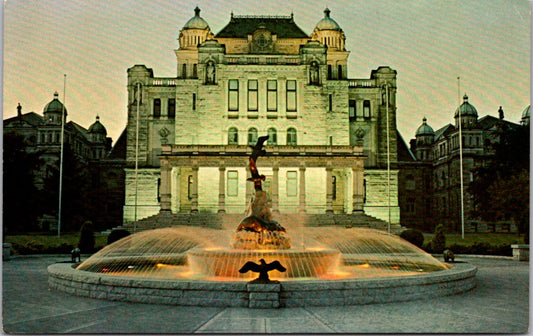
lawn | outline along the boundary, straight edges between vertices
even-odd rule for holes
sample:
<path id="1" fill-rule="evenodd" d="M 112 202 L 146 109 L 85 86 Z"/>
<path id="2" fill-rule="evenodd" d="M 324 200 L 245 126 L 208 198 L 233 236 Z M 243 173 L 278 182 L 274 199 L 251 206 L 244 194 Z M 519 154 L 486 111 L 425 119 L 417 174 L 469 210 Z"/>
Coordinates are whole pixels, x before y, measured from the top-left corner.
<path id="1" fill-rule="evenodd" d="M 79 239 L 79 233 L 66 233 L 58 237 L 54 235 L 31 234 L 21 235 L 4 236 L 4 242 L 12 244 L 12 253 L 17 254 L 29 254 L 52 253 L 70 253 L 71 250 L 78 245 Z M 107 241 L 107 236 L 95 235 L 95 248 L 99 249 L 106 245 Z"/>
<path id="2" fill-rule="evenodd" d="M 446 240 L 446 248 L 448 248 L 457 254 L 471 254 L 494 255 L 512 256 L 512 250 L 510 245 L 515 244 L 521 244 L 524 238 L 516 234 L 496 233 L 466 233 L 463 240 L 461 234 L 445 234 Z M 433 234 L 424 234 L 424 246 L 427 248 L 433 236 Z"/>
<path id="3" fill-rule="evenodd" d="M 461 234 L 445 234 L 446 240 L 446 246 L 457 245 L 471 246 L 477 243 L 485 243 L 491 245 L 508 245 L 522 243 L 524 238 L 516 234 L 504 233 L 465 233 L 464 239 L 462 239 Z M 424 234 L 425 242 L 429 241 L 433 236 L 433 234 Z"/>

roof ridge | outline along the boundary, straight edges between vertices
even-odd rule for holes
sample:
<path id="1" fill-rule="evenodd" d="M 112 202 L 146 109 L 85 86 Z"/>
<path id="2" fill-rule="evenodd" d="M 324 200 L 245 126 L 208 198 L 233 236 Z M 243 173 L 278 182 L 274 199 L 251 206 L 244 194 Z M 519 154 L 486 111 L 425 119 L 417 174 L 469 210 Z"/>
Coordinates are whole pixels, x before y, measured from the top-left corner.
<path id="1" fill-rule="evenodd" d="M 254 19 L 259 18 L 259 19 L 263 18 L 268 19 L 293 19 L 293 16 L 289 15 L 233 15 L 232 18 L 235 19 Z"/>

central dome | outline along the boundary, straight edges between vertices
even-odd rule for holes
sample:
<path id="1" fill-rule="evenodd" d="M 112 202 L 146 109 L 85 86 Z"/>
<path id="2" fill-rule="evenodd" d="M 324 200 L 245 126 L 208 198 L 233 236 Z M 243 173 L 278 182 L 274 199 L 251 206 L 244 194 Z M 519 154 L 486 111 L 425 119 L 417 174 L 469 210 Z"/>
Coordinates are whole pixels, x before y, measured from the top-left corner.
<path id="1" fill-rule="evenodd" d="M 183 28 L 184 29 L 205 29 L 210 28 L 208 24 L 204 19 L 200 17 L 200 11 L 199 7 L 195 7 L 195 16 L 193 17 L 188 21 L 187 22 Z"/>
<path id="2" fill-rule="evenodd" d="M 330 16 L 330 12 L 331 12 L 327 7 L 324 11 L 325 17 L 318 22 L 315 29 L 320 30 L 342 30 L 335 20 L 333 20 Z"/>

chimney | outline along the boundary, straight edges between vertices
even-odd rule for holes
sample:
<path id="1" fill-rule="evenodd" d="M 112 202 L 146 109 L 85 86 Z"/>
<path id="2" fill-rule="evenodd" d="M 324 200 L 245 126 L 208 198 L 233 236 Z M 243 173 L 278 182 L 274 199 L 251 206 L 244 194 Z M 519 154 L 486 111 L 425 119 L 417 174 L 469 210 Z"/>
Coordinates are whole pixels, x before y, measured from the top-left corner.
<path id="1" fill-rule="evenodd" d="M 20 111 L 22 111 L 22 107 L 21 107 L 20 103 L 18 103 L 17 110 L 17 116 L 20 117 L 22 116 L 22 112 Z"/>
<path id="2" fill-rule="evenodd" d="M 502 106 L 500 106 L 498 111 L 499 115 L 499 119 L 502 120 L 504 119 L 504 112 L 502 108 Z"/>

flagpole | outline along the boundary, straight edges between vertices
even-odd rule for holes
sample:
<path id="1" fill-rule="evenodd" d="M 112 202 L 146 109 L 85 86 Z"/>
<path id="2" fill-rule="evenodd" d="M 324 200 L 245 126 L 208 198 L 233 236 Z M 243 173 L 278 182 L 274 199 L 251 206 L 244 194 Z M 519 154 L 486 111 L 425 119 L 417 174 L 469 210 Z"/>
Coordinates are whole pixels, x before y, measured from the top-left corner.
<path id="1" fill-rule="evenodd" d="M 64 73 L 64 83 L 63 100 L 61 118 L 61 126 L 60 149 L 60 162 L 59 185 L 59 189 L 58 212 L 58 217 L 57 234 L 58 238 L 60 237 L 61 227 L 62 202 L 62 190 L 63 174 L 64 140 L 64 131 L 65 115 L 66 93 L 66 79 L 67 75 Z"/>
<path id="2" fill-rule="evenodd" d="M 390 136 L 390 132 L 389 127 L 390 129 L 389 120 L 389 99 L 388 84 L 385 85 L 386 95 L 386 116 L 387 128 L 386 126 L 387 132 L 387 181 L 388 215 L 388 233 L 390 233 L 391 229 L 391 212 L 390 189 Z"/>
<path id="3" fill-rule="evenodd" d="M 134 207 L 134 227 L 133 231 L 136 232 L 137 221 L 138 203 L 138 167 L 139 145 L 139 120 L 140 100 L 141 94 L 140 89 L 140 83 L 137 83 L 137 93 L 135 98 L 137 103 L 136 120 L 136 136 L 135 167 L 135 184 Z"/>
<path id="4" fill-rule="evenodd" d="M 458 105 L 459 129 L 460 161 L 460 181 L 461 203 L 461 236 L 464 241 L 465 222 L 464 224 L 464 194 L 463 171 L 463 155 L 462 132 L 461 104 L 460 97 L 460 77 L 457 77 L 458 85 Z"/>

